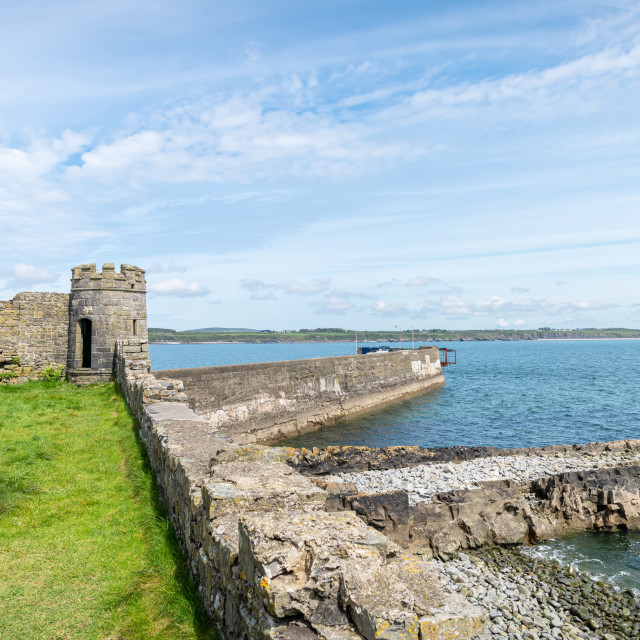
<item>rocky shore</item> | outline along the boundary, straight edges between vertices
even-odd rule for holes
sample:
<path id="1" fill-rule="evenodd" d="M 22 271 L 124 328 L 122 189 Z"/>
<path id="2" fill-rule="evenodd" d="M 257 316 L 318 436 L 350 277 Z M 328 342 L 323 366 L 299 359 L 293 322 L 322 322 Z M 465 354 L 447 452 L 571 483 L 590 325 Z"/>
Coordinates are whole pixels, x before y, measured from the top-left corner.
<path id="1" fill-rule="evenodd" d="M 421 537 L 432 545 L 424 559 L 430 559 L 447 588 L 484 610 L 489 620 L 485 632 L 475 640 L 638 640 L 640 636 L 640 601 L 634 592 L 617 590 L 613 585 L 563 565 L 528 555 L 526 546 L 514 546 L 540 537 L 551 522 L 557 531 L 637 527 L 638 491 L 637 482 L 640 450 L 636 441 L 528 450 L 500 451 L 460 450 L 435 452 L 433 461 L 424 460 L 430 451 L 389 451 L 373 459 L 366 451 L 359 452 L 358 469 L 321 476 L 324 482 L 358 491 L 352 501 L 361 511 L 367 500 L 386 500 L 385 508 L 393 511 L 391 498 L 407 494 L 408 521 L 414 523 L 406 540 L 420 542 L 419 519 L 424 519 L 427 533 Z M 297 463 L 306 461 L 311 468 L 341 467 L 342 451 L 298 456 Z M 486 547 L 486 540 L 472 541 L 482 527 L 490 531 L 484 538 L 507 546 Z M 509 537 L 522 524 L 516 514 L 520 513 L 529 524 L 529 534 Z M 390 536 L 398 529 L 400 509 L 394 508 L 394 528 L 388 527 Z M 398 467 L 395 463 L 411 457 L 412 466 Z M 378 465 L 384 468 L 362 470 L 362 465 Z M 440 512 L 446 515 L 438 522 Z"/>
<path id="2" fill-rule="evenodd" d="M 435 495 L 449 491 L 476 489 L 483 483 L 499 480 L 512 480 L 522 483 L 565 472 L 622 467 L 640 464 L 640 449 L 595 452 L 591 451 L 543 454 L 493 456 L 452 463 L 431 463 L 410 467 L 336 474 L 326 477 L 326 481 L 353 483 L 360 492 L 370 494 L 383 493 L 400 490 L 407 491 L 411 505 L 430 500 Z"/>
<path id="3" fill-rule="evenodd" d="M 447 561 L 434 561 L 437 571 L 448 589 L 466 597 L 469 602 L 484 609 L 489 619 L 486 631 L 477 640 L 637 640 L 640 636 L 640 602 L 631 591 L 618 591 L 609 583 L 595 580 L 587 574 L 557 563 L 533 558 L 519 549 L 494 549 L 459 554 L 457 558 Z"/>

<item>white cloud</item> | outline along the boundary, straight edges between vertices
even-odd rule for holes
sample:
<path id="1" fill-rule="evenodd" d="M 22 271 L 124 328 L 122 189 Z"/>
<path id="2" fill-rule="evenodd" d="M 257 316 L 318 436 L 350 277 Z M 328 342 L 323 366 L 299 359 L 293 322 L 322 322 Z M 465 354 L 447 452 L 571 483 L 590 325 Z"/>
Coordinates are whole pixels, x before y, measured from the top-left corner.
<path id="1" fill-rule="evenodd" d="M 525 313 L 534 314 L 552 310 L 555 306 L 550 302 L 543 299 L 533 299 L 515 300 L 505 299 L 498 296 L 493 296 L 485 300 L 466 301 L 455 295 L 451 295 L 442 298 L 437 304 L 444 315 L 454 317 L 464 317 L 490 315 L 498 313 Z"/>
<path id="2" fill-rule="evenodd" d="M 39 137 L 31 141 L 26 148 L 6 147 L 0 146 L 0 174 L 6 187 L 9 180 L 28 184 L 40 177 L 45 176 L 68 159 L 72 155 L 79 152 L 89 142 L 89 138 L 81 133 L 66 130 L 61 136 L 54 138 Z"/>
<path id="3" fill-rule="evenodd" d="M 439 284 L 443 282 L 441 279 L 428 276 L 423 276 L 414 278 L 406 282 L 405 286 L 410 287 L 427 287 L 431 286 L 435 284 Z"/>
<path id="4" fill-rule="evenodd" d="M 255 300 L 261 300 L 265 301 L 270 300 L 276 300 L 277 298 L 272 291 L 257 291 L 251 294 L 248 298 Z"/>
<path id="5" fill-rule="evenodd" d="M 166 273 L 183 273 L 188 271 L 188 267 L 184 266 L 177 266 L 172 263 L 167 264 L 163 264 L 156 262 L 151 265 L 145 269 L 147 274 Z"/>
<path id="6" fill-rule="evenodd" d="M 377 301 L 371 308 L 371 312 L 377 315 L 388 317 L 393 317 L 405 315 L 410 312 L 408 307 L 405 303 L 394 301 L 396 302 Z"/>
<path id="7" fill-rule="evenodd" d="M 186 282 L 178 278 L 171 278 L 166 280 L 148 284 L 149 291 L 164 296 L 191 297 L 205 296 L 210 293 L 208 289 L 196 282 Z"/>
<path id="8" fill-rule="evenodd" d="M 249 290 L 250 291 L 258 291 L 262 289 L 270 288 L 270 286 L 263 282 L 259 280 L 251 278 L 246 278 L 241 280 L 240 286 Z"/>
<path id="9" fill-rule="evenodd" d="M 426 300 L 420 310 L 423 313 L 432 314 L 439 311 L 446 317 L 457 318 L 469 318 L 500 314 L 499 325 L 504 327 L 511 325 L 518 327 L 526 325 L 526 321 L 521 317 L 516 320 L 505 319 L 507 315 L 546 316 L 564 314 L 574 314 L 585 311 L 600 310 L 619 306 L 614 304 L 591 301 L 575 301 L 559 303 L 554 303 L 545 299 L 507 299 L 497 296 L 479 300 L 466 300 L 456 295 L 442 296 L 439 300 Z"/>
<path id="10" fill-rule="evenodd" d="M 528 323 L 524 319 L 520 319 L 512 320 L 503 318 L 499 318 L 496 322 L 496 325 L 501 328 L 507 328 L 511 327 L 520 328 L 524 327 Z"/>
<path id="11" fill-rule="evenodd" d="M 573 301 L 561 306 L 562 311 L 566 313 L 573 311 L 582 311 L 599 310 L 619 306 L 615 304 L 607 304 L 595 301 Z"/>
<path id="12" fill-rule="evenodd" d="M 613 46 L 540 70 L 532 70 L 513 74 L 497 79 L 484 79 L 477 82 L 467 82 L 415 92 L 401 105 L 390 107 L 389 112 L 406 117 L 419 114 L 422 118 L 438 115 L 454 116 L 461 109 L 480 106 L 485 111 L 489 107 L 519 100 L 526 108 L 510 111 L 511 117 L 539 117 L 553 114 L 568 113 L 577 108 L 581 110 L 589 107 L 587 96 L 593 101 L 602 101 L 604 87 L 615 86 L 616 81 L 629 82 L 631 78 L 637 76 L 640 65 L 640 44 L 635 43 L 626 48 L 619 46 Z"/>
<path id="13" fill-rule="evenodd" d="M 415 157 L 417 150 L 407 143 L 399 141 L 393 143 L 378 141 L 370 127 L 343 121 L 339 115 L 325 110 L 300 110 L 286 104 L 286 96 L 290 89 L 287 84 L 239 96 L 210 98 L 197 101 L 185 101 L 182 105 L 158 112 L 138 131 L 121 134 L 99 144 L 82 155 L 82 166 L 69 167 L 68 175 L 74 179 L 108 184 L 124 182 L 129 186 L 167 182 L 172 184 L 206 182 L 224 183 L 260 179 L 272 180 L 284 177 L 341 177 L 360 174 L 376 165 L 383 166 L 388 160 L 401 161 Z M 280 108 L 273 108 L 273 103 L 281 103 Z"/>
<path id="14" fill-rule="evenodd" d="M 354 309 L 355 305 L 348 295 L 328 295 L 323 298 L 316 307 L 315 314 L 326 314 L 343 315 L 348 311 Z"/>
<path id="15" fill-rule="evenodd" d="M 379 283 L 375 285 L 375 288 L 382 288 L 395 285 L 398 284 L 399 280 L 395 278 L 393 278 L 393 279 Z"/>
<path id="16" fill-rule="evenodd" d="M 25 263 L 21 263 L 16 265 L 11 269 L 9 274 L 11 279 L 17 283 L 21 283 L 30 284 L 52 282 L 56 280 L 58 277 L 47 268 L 39 268 Z"/>
<path id="17" fill-rule="evenodd" d="M 511 290 L 512 293 L 517 293 L 522 294 L 530 292 L 530 288 L 520 287 L 512 287 Z"/>
<path id="18" fill-rule="evenodd" d="M 326 291 L 329 287 L 331 282 L 331 278 L 325 277 L 304 282 L 290 281 L 278 282 L 273 285 L 274 288 L 282 290 L 284 293 L 296 295 L 312 295 Z"/>
<path id="19" fill-rule="evenodd" d="M 246 278 L 242 280 L 240 286 L 252 292 L 280 290 L 286 294 L 293 295 L 313 295 L 324 292 L 330 287 L 331 279 L 327 277 L 314 279 L 305 282 L 292 280 L 286 281 L 280 281 L 273 283 L 268 283 L 252 278 Z M 276 299 L 273 295 L 269 296 L 263 295 L 260 296 L 252 295 L 251 298 L 258 299 Z"/>

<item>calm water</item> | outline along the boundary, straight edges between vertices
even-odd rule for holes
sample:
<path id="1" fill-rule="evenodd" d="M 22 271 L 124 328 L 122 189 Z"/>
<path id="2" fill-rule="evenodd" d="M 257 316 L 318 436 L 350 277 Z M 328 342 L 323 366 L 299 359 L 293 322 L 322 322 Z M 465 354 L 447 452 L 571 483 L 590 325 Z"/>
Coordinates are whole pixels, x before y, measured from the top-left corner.
<path id="1" fill-rule="evenodd" d="M 458 364 L 445 369 L 446 386 L 424 395 L 287 442 L 292 445 L 317 446 L 356 444 L 375 446 L 406 444 L 434 447 L 457 445 L 488 445 L 500 447 L 538 446 L 559 443 L 578 443 L 640 437 L 640 341 L 540 341 L 536 342 L 465 342 L 445 345 L 458 349 Z M 343 355 L 355 353 L 355 343 L 314 344 L 229 344 L 193 345 L 150 345 L 153 369 L 177 368 Z M 640 533 L 584 535 L 540 545 L 534 552 L 570 562 L 596 575 L 610 576 L 622 588 L 640 586 Z"/>
<path id="2" fill-rule="evenodd" d="M 347 355 L 356 353 L 355 343 L 285 343 L 283 344 L 210 344 L 150 345 L 150 353 L 153 369 L 158 370 L 174 368 L 184 368 L 248 363 Z"/>

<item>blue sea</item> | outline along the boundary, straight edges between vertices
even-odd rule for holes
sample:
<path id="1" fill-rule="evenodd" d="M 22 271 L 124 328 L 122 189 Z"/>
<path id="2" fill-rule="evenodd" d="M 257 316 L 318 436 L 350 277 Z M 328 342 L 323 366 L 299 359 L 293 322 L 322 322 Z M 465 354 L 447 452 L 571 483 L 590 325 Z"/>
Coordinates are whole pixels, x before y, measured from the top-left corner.
<path id="1" fill-rule="evenodd" d="M 640 340 L 570 340 L 563 341 L 491 342 L 460 342 L 439 344 L 457 350 L 457 364 L 444 369 L 447 386 L 331 427 L 287 441 L 292 446 L 319 446 L 356 444 L 369 446 L 412 445 L 431 447 L 486 445 L 507 448 L 565 443 L 582 443 L 640 437 Z M 258 344 L 150 345 L 153 370 L 346 355 L 355 353 L 356 343 L 308 343 L 304 344 Z M 640 587 L 640 532 L 622 532 L 613 534 L 584 535 L 540 545 L 535 552 L 586 568 L 595 575 L 606 575 L 623 588 Z"/>
<path id="2" fill-rule="evenodd" d="M 486 445 L 507 448 L 564 443 L 579 443 L 640 437 L 640 340 L 464 342 L 441 344 L 457 350 L 457 364 L 444 369 L 447 385 L 426 394 L 290 441 L 305 446 L 318 446 L 356 444 L 369 446 L 416 445 L 431 447 Z M 306 343 L 302 344 L 258 344 L 150 345 L 153 370 L 345 355 L 355 353 L 356 343 Z"/>

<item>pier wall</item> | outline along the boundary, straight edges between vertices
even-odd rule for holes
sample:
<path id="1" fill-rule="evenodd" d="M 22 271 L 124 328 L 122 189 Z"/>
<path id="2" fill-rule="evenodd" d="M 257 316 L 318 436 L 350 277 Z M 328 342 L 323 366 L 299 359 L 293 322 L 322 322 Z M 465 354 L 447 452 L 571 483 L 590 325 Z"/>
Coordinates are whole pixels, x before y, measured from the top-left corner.
<path id="1" fill-rule="evenodd" d="M 365 411 L 415 395 L 444 384 L 437 346 L 427 349 L 277 362 L 155 371 L 157 377 L 182 380 L 191 408 L 235 442 L 240 444 L 255 443 L 268 444 L 345 420 Z"/>

